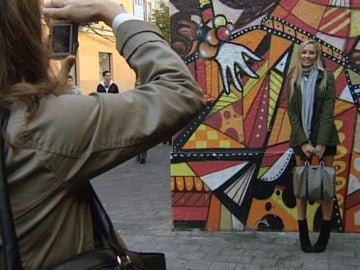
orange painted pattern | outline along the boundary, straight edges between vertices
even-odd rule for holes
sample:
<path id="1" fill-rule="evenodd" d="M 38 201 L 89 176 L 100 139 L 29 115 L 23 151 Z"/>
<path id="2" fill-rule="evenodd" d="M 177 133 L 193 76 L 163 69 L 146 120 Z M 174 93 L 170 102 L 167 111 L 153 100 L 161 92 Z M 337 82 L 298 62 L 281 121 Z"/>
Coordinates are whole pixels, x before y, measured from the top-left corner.
<path id="1" fill-rule="evenodd" d="M 226 135 L 217 130 L 206 125 L 202 124 L 201 128 L 197 129 L 190 139 L 186 142 L 183 148 L 186 149 L 194 149 L 215 148 L 243 148 L 244 145 L 230 138 Z"/>

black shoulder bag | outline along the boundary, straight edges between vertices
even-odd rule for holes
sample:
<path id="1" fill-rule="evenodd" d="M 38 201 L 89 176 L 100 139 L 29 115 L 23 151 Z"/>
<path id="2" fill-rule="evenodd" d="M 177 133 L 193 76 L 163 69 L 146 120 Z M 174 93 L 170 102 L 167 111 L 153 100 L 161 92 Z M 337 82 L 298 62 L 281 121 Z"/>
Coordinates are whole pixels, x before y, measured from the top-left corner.
<path id="1" fill-rule="evenodd" d="M 110 248 L 97 249 L 81 253 L 47 269 L 50 270 L 84 270 L 88 269 L 99 270 L 166 270 L 165 254 L 161 253 L 135 252 L 124 249 L 119 243 L 116 237 L 114 229 L 110 219 L 91 185 L 89 183 L 91 195 L 91 204 L 92 212 L 96 220 L 94 226 L 95 232 L 104 236 Z M 1 232 L 3 243 L 3 253 L 5 266 L 4 270 L 22 270 L 23 268 L 13 219 L 5 171 L 4 150 L 4 142 L 2 134 L 0 129 L 0 216 Z M 4 112 L 0 110 L 0 126 L 2 128 L 5 117 Z"/>

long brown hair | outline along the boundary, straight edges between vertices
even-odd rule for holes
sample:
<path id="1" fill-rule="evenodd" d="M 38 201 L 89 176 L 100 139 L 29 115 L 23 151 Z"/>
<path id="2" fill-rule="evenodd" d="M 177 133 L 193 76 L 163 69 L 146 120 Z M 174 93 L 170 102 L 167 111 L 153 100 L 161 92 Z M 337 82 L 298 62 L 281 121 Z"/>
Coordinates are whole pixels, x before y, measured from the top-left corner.
<path id="1" fill-rule="evenodd" d="M 38 102 L 41 97 L 50 93 L 54 87 L 55 81 L 51 79 L 49 65 L 49 58 L 47 49 L 43 39 L 41 20 L 40 4 L 39 0 L 0 0 L 0 98 L 0 107 L 7 108 L 13 102 L 17 100 L 21 100 L 28 104 L 29 109 L 32 110 L 37 107 Z"/>
<path id="2" fill-rule="evenodd" d="M 327 75 L 323 64 L 321 47 L 319 43 L 316 41 L 311 39 L 303 42 L 301 44 L 298 50 L 296 62 L 292 72 L 292 76 L 290 82 L 290 97 L 292 97 L 294 90 L 295 87 L 301 88 L 300 87 L 301 80 L 303 68 L 301 64 L 301 54 L 305 46 L 309 45 L 310 44 L 314 45 L 314 46 L 316 50 L 317 58 L 313 66 L 323 72 L 324 75 L 320 84 L 320 90 L 322 91 L 325 89 L 326 85 Z"/>

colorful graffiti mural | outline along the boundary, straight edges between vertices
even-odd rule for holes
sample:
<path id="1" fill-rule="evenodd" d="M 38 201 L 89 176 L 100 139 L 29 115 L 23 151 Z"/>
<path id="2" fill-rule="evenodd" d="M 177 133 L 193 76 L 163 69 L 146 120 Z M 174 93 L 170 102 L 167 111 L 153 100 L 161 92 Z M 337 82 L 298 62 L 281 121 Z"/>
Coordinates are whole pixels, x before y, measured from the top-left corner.
<path id="1" fill-rule="evenodd" d="M 334 229 L 343 232 L 360 232 L 360 36 L 360 2 L 353 0 L 338 1 L 334 0 L 278 0 L 274 1 L 224 0 L 170 0 L 171 46 L 182 58 L 201 86 L 207 105 L 194 121 L 174 137 L 173 150 L 171 157 L 171 181 L 173 221 L 175 227 L 186 227 L 210 230 L 279 230 L 290 231 L 297 230 L 295 200 L 292 189 L 291 171 L 294 165 L 293 151 L 288 144 L 290 127 L 287 113 L 286 86 L 294 61 L 294 55 L 300 43 L 308 38 L 320 41 L 326 67 L 334 73 L 336 80 L 337 94 L 335 118 L 341 141 L 334 165 L 337 171 L 337 193 L 333 218 Z M 311 230 L 317 230 L 321 214 L 321 208 L 317 202 L 309 202 L 308 214 Z"/>

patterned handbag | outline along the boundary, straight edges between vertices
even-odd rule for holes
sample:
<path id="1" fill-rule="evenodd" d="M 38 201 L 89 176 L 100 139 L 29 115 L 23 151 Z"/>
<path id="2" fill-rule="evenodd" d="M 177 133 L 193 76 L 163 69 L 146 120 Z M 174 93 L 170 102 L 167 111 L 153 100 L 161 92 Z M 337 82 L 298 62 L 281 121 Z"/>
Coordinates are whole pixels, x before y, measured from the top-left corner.
<path id="1" fill-rule="evenodd" d="M 325 166 L 322 161 L 317 165 L 311 165 L 307 160 L 304 166 L 298 166 L 294 168 L 293 173 L 293 184 L 294 194 L 296 198 L 305 200 L 309 200 L 313 201 L 330 199 L 334 197 L 336 193 L 336 172 L 334 168 Z"/>

